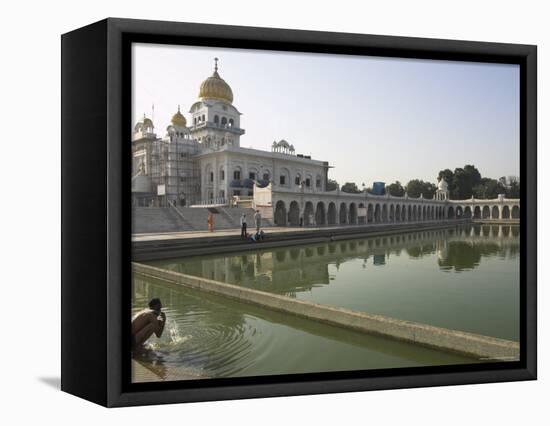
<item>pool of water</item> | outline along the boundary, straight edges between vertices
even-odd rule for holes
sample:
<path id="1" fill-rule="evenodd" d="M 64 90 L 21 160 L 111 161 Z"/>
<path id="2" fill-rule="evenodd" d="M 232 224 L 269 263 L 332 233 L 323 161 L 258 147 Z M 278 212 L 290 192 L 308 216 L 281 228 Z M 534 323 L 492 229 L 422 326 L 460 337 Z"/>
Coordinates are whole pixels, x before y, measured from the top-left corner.
<path id="1" fill-rule="evenodd" d="M 395 235 L 262 250 L 260 242 L 256 251 L 148 262 L 153 265 L 180 272 L 305 300 L 449 328 L 518 341 L 519 337 L 519 226 L 465 225 L 442 230 L 431 230 Z"/>
<path id="2" fill-rule="evenodd" d="M 133 314 L 142 309 L 152 297 L 159 297 L 162 301 L 167 318 L 167 325 L 160 339 L 153 337 L 148 342 L 151 349 L 142 355 L 136 356 L 140 363 L 162 380 L 178 380 L 196 378 L 234 377 L 355 370 L 475 363 L 475 360 L 410 344 L 368 335 L 276 312 L 156 280 L 135 275 L 133 281 L 133 295 L 132 300 Z M 134 382 L 143 381 L 138 375 L 134 375 Z"/>

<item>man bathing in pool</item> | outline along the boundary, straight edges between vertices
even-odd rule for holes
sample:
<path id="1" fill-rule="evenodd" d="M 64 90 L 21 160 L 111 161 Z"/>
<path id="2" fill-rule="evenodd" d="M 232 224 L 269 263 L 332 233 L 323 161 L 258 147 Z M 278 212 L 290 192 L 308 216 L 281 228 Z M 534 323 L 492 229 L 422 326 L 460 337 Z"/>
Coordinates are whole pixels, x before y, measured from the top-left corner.
<path id="1" fill-rule="evenodd" d="M 148 305 L 150 307 L 137 313 L 132 320 L 131 330 L 132 340 L 132 349 L 136 350 L 143 349 L 144 342 L 154 333 L 158 339 L 161 337 L 165 326 L 166 318 L 165 313 L 161 311 L 162 307 L 161 301 L 157 298 L 152 298 Z"/>

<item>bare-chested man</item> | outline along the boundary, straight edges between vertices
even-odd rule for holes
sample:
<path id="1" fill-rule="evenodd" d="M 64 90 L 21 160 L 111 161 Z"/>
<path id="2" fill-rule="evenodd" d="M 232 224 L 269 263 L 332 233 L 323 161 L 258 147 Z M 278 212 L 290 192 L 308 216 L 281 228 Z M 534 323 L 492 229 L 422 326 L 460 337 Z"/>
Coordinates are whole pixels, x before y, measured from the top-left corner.
<path id="1" fill-rule="evenodd" d="M 143 349 L 143 343 L 154 333 L 159 339 L 161 336 L 165 327 L 166 317 L 165 313 L 161 311 L 162 307 L 161 301 L 157 298 L 153 298 L 148 304 L 149 308 L 143 310 L 136 314 L 132 320 L 131 335 L 132 333 L 132 349 L 136 350 Z"/>

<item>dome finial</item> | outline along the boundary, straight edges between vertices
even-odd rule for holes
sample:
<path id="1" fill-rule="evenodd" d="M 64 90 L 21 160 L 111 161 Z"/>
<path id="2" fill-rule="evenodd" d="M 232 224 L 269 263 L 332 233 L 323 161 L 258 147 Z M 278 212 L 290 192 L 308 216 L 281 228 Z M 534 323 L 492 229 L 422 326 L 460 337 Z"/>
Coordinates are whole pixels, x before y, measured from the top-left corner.
<path id="1" fill-rule="evenodd" d="M 225 101 L 231 104 L 233 101 L 233 94 L 231 89 L 229 85 L 222 79 L 218 73 L 218 62 L 219 60 L 216 56 L 214 59 L 214 71 L 212 75 L 202 82 L 200 87 L 199 94 L 199 99 L 216 99 Z"/>

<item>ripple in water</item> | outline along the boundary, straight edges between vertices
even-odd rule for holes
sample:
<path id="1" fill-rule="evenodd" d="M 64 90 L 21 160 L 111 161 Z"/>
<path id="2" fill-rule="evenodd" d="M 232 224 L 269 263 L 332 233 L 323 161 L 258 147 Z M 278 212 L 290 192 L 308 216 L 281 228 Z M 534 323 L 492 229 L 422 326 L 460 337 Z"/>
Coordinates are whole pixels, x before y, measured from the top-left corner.
<path id="1" fill-rule="evenodd" d="M 180 291 L 171 291 L 163 287 L 151 286 L 136 279 L 136 296 L 133 303 L 135 313 L 144 307 L 151 297 L 161 297 L 167 318 L 166 328 L 161 338 L 151 337 L 147 343 L 154 352 L 146 355 L 147 359 L 162 363 L 167 367 L 185 365 L 201 374 L 211 377 L 224 377 L 234 375 L 254 362 L 251 352 L 252 343 L 250 338 L 258 333 L 253 321 L 244 321 L 243 316 L 214 301 L 202 298 L 198 301 L 196 295 Z M 149 295 L 142 294 L 139 290 L 140 286 L 147 287 Z"/>

